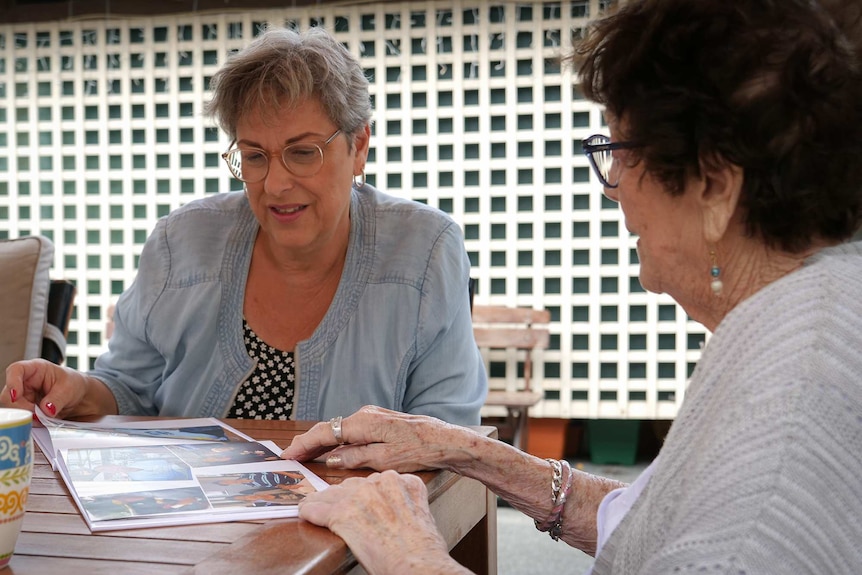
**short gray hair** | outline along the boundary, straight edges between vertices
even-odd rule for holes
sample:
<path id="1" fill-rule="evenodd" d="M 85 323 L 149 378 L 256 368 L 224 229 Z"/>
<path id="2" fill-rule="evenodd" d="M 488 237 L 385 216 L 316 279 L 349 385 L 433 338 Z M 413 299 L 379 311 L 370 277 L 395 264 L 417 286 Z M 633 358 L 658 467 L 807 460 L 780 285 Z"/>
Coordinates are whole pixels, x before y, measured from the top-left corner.
<path id="1" fill-rule="evenodd" d="M 367 79 L 357 59 L 327 31 L 319 27 L 311 27 L 300 33 L 290 28 L 269 27 L 242 50 L 232 56 L 211 79 L 212 98 L 204 109 L 231 138 L 235 138 L 238 120 L 246 113 L 274 114 L 293 107 L 309 97 L 318 100 L 331 120 L 348 136 L 370 124 L 372 111 Z"/>

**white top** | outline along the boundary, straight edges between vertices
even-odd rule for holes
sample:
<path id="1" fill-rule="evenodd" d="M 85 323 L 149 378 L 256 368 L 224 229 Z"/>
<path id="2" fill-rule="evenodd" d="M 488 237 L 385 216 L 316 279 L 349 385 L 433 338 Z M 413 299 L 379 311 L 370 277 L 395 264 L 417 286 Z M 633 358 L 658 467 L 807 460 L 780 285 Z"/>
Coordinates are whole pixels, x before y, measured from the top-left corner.
<path id="1" fill-rule="evenodd" d="M 626 487 L 616 489 L 608 493 L 601 502 L 597 512 L 597 542 L 596 557 L 601 550 L 608 538 L 631 508 L 652 476 L 658 457 L 636 478 L 633 483 Z M 584 575 L 589 575 L 593 572 L 591 566 Z"/>

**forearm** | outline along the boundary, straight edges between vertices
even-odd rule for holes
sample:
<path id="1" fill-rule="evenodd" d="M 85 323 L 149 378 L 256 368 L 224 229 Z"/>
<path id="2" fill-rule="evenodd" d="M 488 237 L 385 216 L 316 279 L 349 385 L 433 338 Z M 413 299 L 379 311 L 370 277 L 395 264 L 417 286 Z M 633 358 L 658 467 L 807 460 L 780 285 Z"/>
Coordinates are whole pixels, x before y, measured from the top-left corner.
<path id="1" fill-rule="evenodd" d="M 553 510 L 551 482 L 553 471 L 549 462 L 521 451 L 505 443 L 468 432 L 459 434 L 452 444 L 452 450 L 448 452 L 446 467 L 460 474 L 479 480 L 521 512 L 540 522 L 544 522 Z M 596 521 L 598 506 L 607 493 L 626 484 L 573 469 L 573 485 L 562 514 L 562 539 L 570 545 L 590 554 L 595 554 L 597 538 L 597 526 Z"/>
<path id="2" fill-rule="evenodd" d="M 328 452 L 327 465 L 336 468 L 365 468 L 394 470 L 402 473 L 428 469 L 446 469 L 480 481 L 521 511 L 542 524 L 547 521 L 555 506 L 552 484 L 555 468 L 547 461 L 530 455 L 502 442 L 487 437 L 469 428 L 446 423 L 431 417 L 405 414 L 373 406 L 366 406 L 344 420 L 342 426 L 343 438 L 335 438 L 332 424 L 324 422 L 318 423 L 308 432 L 295 438 L 291 445 L 282 453 L 282 458 L 306 461 Z M 588 553 L 595 553 L 597 534 L 596 518 L 599 505 L 607 493 L 625 484 L 574 470 L 572 486 L 562 513 L 562 540 Z"/>

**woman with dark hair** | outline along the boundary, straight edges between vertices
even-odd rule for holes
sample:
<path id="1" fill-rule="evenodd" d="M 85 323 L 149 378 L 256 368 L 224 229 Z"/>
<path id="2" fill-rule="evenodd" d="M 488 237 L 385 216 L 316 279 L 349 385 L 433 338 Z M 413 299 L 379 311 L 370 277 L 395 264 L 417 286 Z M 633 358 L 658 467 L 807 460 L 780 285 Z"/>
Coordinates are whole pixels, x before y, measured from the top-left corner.
<path id="1" fill-rule="evenodd" d="M 860 3 L 799 0 L 631 0 L 593 25 L 572 56 L 588 98 L 605 105 L 610 134 L 586 138 L 583 147 L 608 197 L 620 203 L 628 230 L 637 235 L 641 284 L 650 291 L 669 294 L 713 333 L 692 376 L 683 405 L 656 459 L 631 486 L 571 469 L 567 461 L 544 461 L 499 442 L 436 420 L 367 407 L 334 427 L 322 422 L 295 440 L 282 456 L 304 460 L 328 453 L 327 464 L 339 468 L 369 467 L 389 470 L 311 495 L 300 506 L 300 515 L 341 535 L 370 573 L 457 573 L 428 510 L 423 482 L 398 472 L 443 468 L 480 480 L 556 538 L 596 556 L 593 574 L 742 573 L 857 573 L 862 563 L 862 499 L 857 490 L 862 464 L 862 243 L 847 242 L 862 223 L 862 71 L 859 39 Z"/>

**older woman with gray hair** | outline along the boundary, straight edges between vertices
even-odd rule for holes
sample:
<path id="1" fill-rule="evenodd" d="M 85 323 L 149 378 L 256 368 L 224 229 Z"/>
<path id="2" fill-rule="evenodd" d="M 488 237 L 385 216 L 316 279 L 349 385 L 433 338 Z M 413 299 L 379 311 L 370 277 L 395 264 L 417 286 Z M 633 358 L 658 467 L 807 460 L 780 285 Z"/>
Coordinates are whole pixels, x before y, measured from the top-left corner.
<path id="1" fill-rule="evenodd" d="M 461 424 L 477 424 L 487 385 L 484 367 L 473 338 L 468 295 L 469 264 L 459 227 L 446 214 L 422 204 L 389 197 L 364 182 L 372 114 L 367 80 L 357 60 L 329 33 L 318 27 L 300 32 L 271 27 L 227 61 L 212 79 L 212 98 L 206 109 L 233 141 L 223 156 L 233 176 L 243 183 L 244 191 L 220 194 L 191 202 L 161 219 L 143 249 L 136 280 L 117 301 L 109 349 L 86 374 L 37 360 L 14 363 L 8 370 L 1 405 L 31 408 L 36 404 L 51 415 L 66 417 L 117 413 L 124 414 L 320 420 L 346 416 L 366 403 Z"/>
<path id="2" fill-rule="evenodd" d="M 429 513 L 424 485 L 418 477 L 395 473 L 429 468 L 448 469 L 479 480 L 536 521 L 539 530 L 595 556 L 594 574 L 858 574 L 862 565 L 862 500 L 858 487 L 862 471 L 862 242 L 847 242 L 862 223 L 862 53 L 858 0 L 628 0 L 616 11 L 593 23 L 572 57 L 587 97 L 604 105 L 610 133 L 585 138 L 582 145 L 608 197 L 619 203 L 628 230 L 637 236 L 641 284 L 650 291 L 667 293 L 713 333 L 694 371 L 683 404 L 656 459 L 631 486 L 573 469 L 567 461 L 546 461 L 470 431 L 437 420 L 368 407 L 343 420 L 337 432 L 324 422 L 294 440 L 282 457 L 306 460 L 328 452 L 327 463 L 334 468 L 370 467 L 387 471 L 333 486 L 300 503 L 300 516 L 340 534 L 370 573 L 459 573 Z"/>

